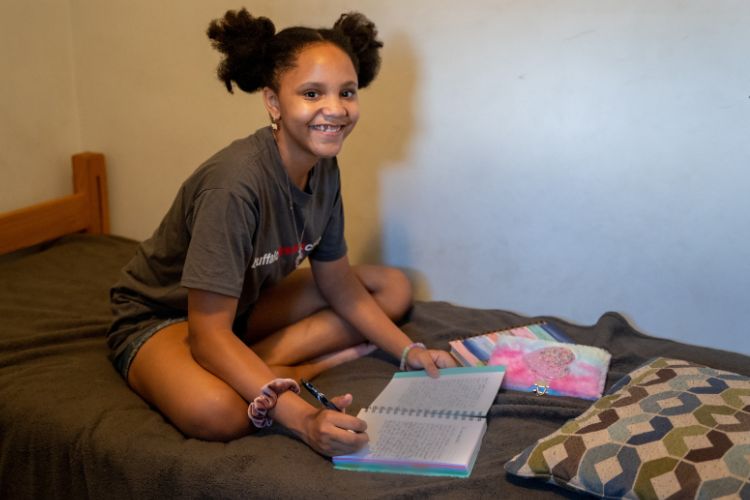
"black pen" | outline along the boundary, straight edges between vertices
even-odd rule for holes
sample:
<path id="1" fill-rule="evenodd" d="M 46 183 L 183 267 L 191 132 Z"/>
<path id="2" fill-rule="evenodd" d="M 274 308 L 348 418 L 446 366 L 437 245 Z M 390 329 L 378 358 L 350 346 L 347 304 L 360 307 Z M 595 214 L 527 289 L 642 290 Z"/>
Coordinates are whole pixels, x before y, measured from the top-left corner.
<path id="1" fill-rule="evenodd" d="M 333 403 L 321 392 L 316 388 L 308 381 L 304 379 L 300 379 L 301 383 L 305 389 L 306 389 L 324 406 L 329 409 L 341 412 L 342 410 Z"/>

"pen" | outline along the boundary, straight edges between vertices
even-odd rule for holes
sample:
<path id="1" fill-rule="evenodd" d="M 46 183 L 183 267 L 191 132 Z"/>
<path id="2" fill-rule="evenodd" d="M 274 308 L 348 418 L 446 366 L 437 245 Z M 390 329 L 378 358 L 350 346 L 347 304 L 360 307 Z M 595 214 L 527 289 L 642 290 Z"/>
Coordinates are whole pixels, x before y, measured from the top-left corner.
<path id="1" fill-rule="evenodd" d="M 304 379 L 300 379 L 301 383 L 305 389 L 309 391 L 317 400 L 327 408 L 333 410 L 341 412 L 342 410 L 333 403 L 321 392 L 316 388 L 308 381 Z"/>

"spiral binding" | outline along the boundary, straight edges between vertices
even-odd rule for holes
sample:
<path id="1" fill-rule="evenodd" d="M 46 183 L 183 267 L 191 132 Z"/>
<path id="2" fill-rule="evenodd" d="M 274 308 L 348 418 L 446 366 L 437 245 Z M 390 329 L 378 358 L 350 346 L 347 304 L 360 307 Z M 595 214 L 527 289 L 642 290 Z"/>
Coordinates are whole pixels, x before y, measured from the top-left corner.
<path id="1" fill-rule="evenodd" d="M 472 338 L 492 334 L 492 333 L 503 334 L 512 330 L 533 326 L 538 326 L 542 325 L 549 324 L 549 322 L 544 320 L 540 320 L 532 322 L 507 327 L 500 329 L 491 329 L 484 331 L 480 333 L 470 333 L 462 336 L 458 336 L 450 339 L 449 342 L 456 341 L 461 341 Z"/>
<path id="2" fill-rule="evenodd" d="M 431 418 L 461 420 L 481 420 L 487 418 L 487 415 L 476 412 L 472 412 L 467 410 L 434 410 L 396 407 L 392 406 L 383 406 L 373 405 L 367 408 L 367 412 L 389 415 L 414 417 Z"/>

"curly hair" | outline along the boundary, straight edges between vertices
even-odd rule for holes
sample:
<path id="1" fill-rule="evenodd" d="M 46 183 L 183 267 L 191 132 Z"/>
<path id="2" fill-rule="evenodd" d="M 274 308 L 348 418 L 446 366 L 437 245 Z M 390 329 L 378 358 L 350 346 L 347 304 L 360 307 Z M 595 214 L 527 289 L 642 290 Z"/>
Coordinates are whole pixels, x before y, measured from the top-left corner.
<path id="1" fill-rule="evenodd" d="M 277 33 L 273 22 L 265 17 L 254 17 L 244 7 L 238 11 L 227 11 L 222 18 L 213 20 L 208 27 L 207 34 L 214 48 L 224 55 L 217 69 L 217 74 L 229 92 L 233 92 L 233 83 L 245 92 L 252 93 L 268 86 L 278 92 L 279 75 L 295 66 L 297 57 L 304 48 L 315 43 L 328 42 L 340 48 L 350 57 L 358 77 L 358 88 L 365 88 L 376 78 L 380 65 L 380 49 L 384 44 L 378 40 L 376 26 L 364 15 L 354 12 L 341 15 L 332 28 L 315 29 L 306 27 L 289 27 Z"/>

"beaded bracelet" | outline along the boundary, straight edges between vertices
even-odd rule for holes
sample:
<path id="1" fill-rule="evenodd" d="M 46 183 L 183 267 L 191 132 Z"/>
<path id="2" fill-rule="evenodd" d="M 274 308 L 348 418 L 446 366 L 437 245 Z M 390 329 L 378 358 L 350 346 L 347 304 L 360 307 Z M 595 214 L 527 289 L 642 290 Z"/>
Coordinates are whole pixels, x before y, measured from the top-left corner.
<path id="1" fill-rule="evenodd" d="M 295 393 L 299 394 L 300 390 L 299 386 L 295 380 L 287 378 L 277 378 L 264 385 L 261 389 L 261 394 L 252 401 L 248 407 L 248 417 L 256 428 L 262 428 L 272 426 L 273 420 L 267 416 L 268 412 L 275 407 L 278 398 L 283 392 L 290 390 Z"/>
<path id="2" fill-rule="evenodd" d="M 417 347 L 424 349 L 426 349 L 426 345 L 420 342 L 415 342 L 405 347 L 402 353 L 399 370 L 404 371 L 408 371 L 409 369 L 407 362 L 408 353 L 414 348 Z"/>

